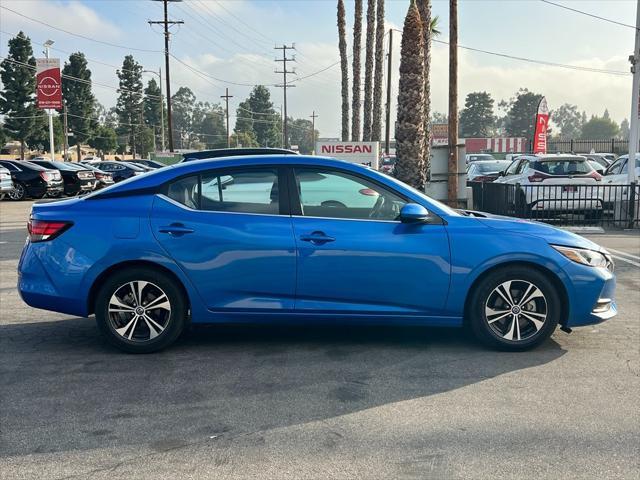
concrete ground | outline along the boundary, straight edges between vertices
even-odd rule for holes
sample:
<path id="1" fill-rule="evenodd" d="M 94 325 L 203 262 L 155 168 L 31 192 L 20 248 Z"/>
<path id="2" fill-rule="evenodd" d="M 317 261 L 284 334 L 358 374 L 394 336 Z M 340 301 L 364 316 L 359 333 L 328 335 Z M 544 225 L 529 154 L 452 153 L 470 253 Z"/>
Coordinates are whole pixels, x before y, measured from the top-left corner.
<path id="1" fill-rule="evenodd" d="M 595 241 L 613 249 L 617 262 L 619 317 L 600 325 L 576 329 L 570 336 L 558 330 L 548 342 L 534 351 L 516 354 L 488 351 L 456 330 L 401 328 L 196 328 L 171 349 L 156 355 L 134 356 L 116 352 L 102 340 L 92 320 L 31 309 L 21 302 L 16 290 L 16 266 L 26 233 L 25 228 L 30 202 L 0 202 L 0 477 L 4 479 L 158 479 L 162 478 L 393 479 L 638 478 L 640 470 L 640 237 L 637 231 L 591 236 Z"/>

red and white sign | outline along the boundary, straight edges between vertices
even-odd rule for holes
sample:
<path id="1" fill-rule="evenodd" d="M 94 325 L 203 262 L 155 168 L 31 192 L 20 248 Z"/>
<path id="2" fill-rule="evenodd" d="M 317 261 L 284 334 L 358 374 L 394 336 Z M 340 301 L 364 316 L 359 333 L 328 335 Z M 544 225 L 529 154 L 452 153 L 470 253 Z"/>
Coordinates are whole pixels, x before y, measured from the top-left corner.
<path id="1" fill-rule="evenodd" d="M 374 169 L 378 169 L 379 147 L 379 142 L 354 142 L 318 141 L 316 144 L 316 154 L 322 156 L 327 156 L 353 163 L 360 163 L 369 166 Z"/>
<path id="2" fill-rule="evenodd" d="M 431 125 L 431 144 L 435 146 L 441 146 L 448 145 L 448 124 L 444 123 L 435 123 Z"/>
<path id="3" fill-rule="evenodd" d="M 63 108 L 62 103 L 62 90 L 61 83 L 60 60 L 56 58 L 38 58 L 36 62 L 37 98 L 37 107 L 43 109 L 59 109 Z"/>
<path id="4" fill-rule="evenodd" d="M 549 112 L 546 99 L 544 96 L 540 102 L 538 108 L 535 121 L 535 127 L 533 151 L 534 154 L 547 154 L 547 134 L 549 119 Z"/>
<path id="5" fill-rule="evenodd" d="M 527 139 L 523 137 L 494 137 L 490 138 L 464 138 L 466 151 L 467 154 L 491 152 L 496 153 L 521 153 L 527 151 Z"/>

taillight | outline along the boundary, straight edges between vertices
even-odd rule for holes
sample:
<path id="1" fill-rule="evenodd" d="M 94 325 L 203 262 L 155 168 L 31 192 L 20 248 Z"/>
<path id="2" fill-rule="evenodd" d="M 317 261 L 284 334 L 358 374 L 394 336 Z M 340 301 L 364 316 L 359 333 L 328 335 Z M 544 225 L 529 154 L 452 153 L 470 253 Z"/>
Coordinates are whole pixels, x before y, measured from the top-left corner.
<path id="1" fill-rule="evenodd" d="M 597 181 L 601 181 L 602 177 L 598 172 L 594 170 L 587 176 L 593 178 Z"/>
<path id="2" fill-rule="evenodd" d="M 30 241 L 34 243 L 51 240 L 55 238 L 71 227 L 72 223 L 64 221 L 50 221 L 30 219 L 27 225 Z"/>
<path id="3" fill-rule="evenodd" d="M 45 182 L 49 182 L 53 180 L 54 178 L 54 174 L 50 172 L 46 171 L 42 171 L 40 172 L 40 176 Z"/>
<path id="4" fill-rule="evenodd" d="M 528 180 L 533 183 L 538 183 L 543 181 L 546 179 L 550 178 L 550 176 L 537 171 L 533 174 L 534 175 L 528 176 Z"/>

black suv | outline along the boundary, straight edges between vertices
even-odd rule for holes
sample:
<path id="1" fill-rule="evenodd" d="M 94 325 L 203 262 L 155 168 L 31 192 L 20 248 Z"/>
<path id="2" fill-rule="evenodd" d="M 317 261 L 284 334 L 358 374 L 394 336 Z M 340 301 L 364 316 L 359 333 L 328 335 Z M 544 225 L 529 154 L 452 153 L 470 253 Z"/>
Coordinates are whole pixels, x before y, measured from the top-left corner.
<path id="1" fill-rule="evenodd" d="M 48 169 L 27 161 L 13 160 L 0 160 L 0 166 L 4 167 L 10 171 L 14 186 L 14 190 L 9 193 L 9 197 L 14 200 L 22 200 L 28 197 L 39 199 L 48 194 L 54 196 L 62 193 L 64 187 L 62 178 L 60 172 L 55 169 Z"/>
<path id="2" fill-rule="evenodd" d="M 121 181 L 137 175 L 141 175 L 146 172 L 143 167 L 122 161 L 103 161 L 93 165 L 101 170 L 112 175 L 113 181 L 117 183 Z"/>
<path id="3" fill-rule="evenodd" d="M 228 149 L 219 149 L 191 152 L 183 154 L 183 158 L 180 163 L 196 160 L 211 159 L 223 157 L 238 156 L 263 155 L 297 155 L 298 153 L 292 150 L 280 148 L 230 148 Z"/>
<path id="4" fill-rule="evenodd" d="M 76 164 L 70 164 L 66 162 L 62 162 L 45 160 L 34 160 L 31 162 L 44 168 L 55 169 L 61 173 L 64 184 L 64 195 L 73 196 L 83 192 L 90 192 L 94 189 L 96 180 L 94 173 L 90 170 Z"/>

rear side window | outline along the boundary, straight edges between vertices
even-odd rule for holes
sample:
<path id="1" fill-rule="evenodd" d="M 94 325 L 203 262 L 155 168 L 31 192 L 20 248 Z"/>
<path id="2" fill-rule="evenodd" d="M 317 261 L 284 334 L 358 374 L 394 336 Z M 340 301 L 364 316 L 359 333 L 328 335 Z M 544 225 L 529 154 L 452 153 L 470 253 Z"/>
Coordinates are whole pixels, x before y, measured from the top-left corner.
<path id="1" fill-rule="evenodd" d="M 263 214 L 272 214 L 276 215 L 280 213 L 280 191 L 278 183 L 278 173 L 276 169 L 254 169 L 245 171 L 223 172 L 212 172 L 183 178 L 170 184 L 167 190 L 167 196 L 173 200 L 193 209 L 209 211 Z"/>

